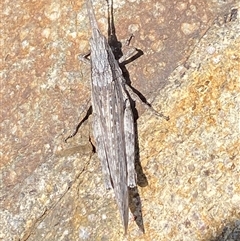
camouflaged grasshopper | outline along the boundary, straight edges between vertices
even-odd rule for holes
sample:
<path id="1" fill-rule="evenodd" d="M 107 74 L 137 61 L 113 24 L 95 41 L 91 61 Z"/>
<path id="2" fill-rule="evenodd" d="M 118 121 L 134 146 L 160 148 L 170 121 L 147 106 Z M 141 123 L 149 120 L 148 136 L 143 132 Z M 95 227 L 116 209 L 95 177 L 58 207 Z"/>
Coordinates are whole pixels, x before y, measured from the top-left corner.
<path id="1" fill-rule="evenodd" d="M 130 102 L 125 86 L 125 80 L 122 74 L 122 71 L 105 37 L 100 33 L 93 10 L 92 4 L 91 0 L 87 0 L 87 8 L 92 31 L 92 37 L 90 41 L 91 51 L 91 74 L 92 80 L 91 84 L 92 92 L 93 126 L 93 133 L 96 143 L 96 149 L 98 156 L 101 161 L 105 183 L 107 188 L 113 188 L 118 206 L 126 233 L 127 232 L 129 215 L 128 198 L 128 186 L 132 187 L 136 187 L 135 175 L 135 144 L 134 123 L 133 114 L 131 109 Z"/>
<path id="2" fill-rule="evenodd" d="M 135 160 L 135 144 L 134 121 L 128 93 L 125 87 L 125 80 L 120 67 L 106 38 L 100 33 L 94 13 L 91 0 L 87 0 L 86 3 L 92 32 L 92 36 L 90 41 L 91 51 L 91 94 L 93 121 L 93 134 L 96 144 L 96 149 L 98 156 L 101 161 L 105 184 L 107 189 L 113 188 L 125 231 L 127 233 L 129 215 L 128 194 L 128 187 L 136 187 Z"/>
<path id="3" fill-rule="evenodd" d="M 97 153 L 102 165 L 102 171 L 107 190 L 113 188 L 125 231 L 127 233 L 129 214 L 129 187 L 132 188 L 136 187 L 135 158 L 135 141 L 134 120 L 130 102 L 129 93 L 133 94 L 138 98 L 127 85 L 120 67 L 119 63 L 125 61 L 128 56 L 133 55 L 133 51 L 125 58 L 124 56 L 117 61 L 112 50 L 114 47 L 110 45 L 105 36 L 102 35 L 98 27 L 92 4 L 92 0 L 87 0 L 86 4 L 92 32 L 92 36 L 90 40 L 91 54 L 91 95 L 93 122 L 93 135 L 95 139 Z M 145 106 L 149 108 L 157 115 L 163 117 L 168 120 L 168 118 L 156 112 L 150 105 L 145 103 Z M 73 137 L 76 133 L 82 122 L 82 120 L 73 134 L 66 139 Z M 90 60 L 86 58 L 80 58 L 85 62 Z"/>

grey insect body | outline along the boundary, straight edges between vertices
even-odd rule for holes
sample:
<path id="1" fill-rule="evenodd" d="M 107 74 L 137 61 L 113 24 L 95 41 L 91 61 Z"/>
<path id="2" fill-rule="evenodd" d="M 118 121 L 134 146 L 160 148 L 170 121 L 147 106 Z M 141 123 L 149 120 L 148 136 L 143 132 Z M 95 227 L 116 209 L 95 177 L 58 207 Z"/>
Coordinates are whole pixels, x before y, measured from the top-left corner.
<path id="1" fill-rule="evenodd" d="M 120 213 L 124 225 L 125 233 L 127 232 L 129 215 L 128 192 L 128 188 L 136 186 L 136 177 L 134 164 L 135 160 L 135 143 L 134 122 L 133 115 L 127 90 L 126 91 L 125 80 L 118 62 L 115 58 L 111 48 L 106 38 L 100 33 L 94 13 L 91 0 L 86 0 L 87 8 L 92 31 L 92 36 L 90 41 L 91 51 L 91 95 L 93 115 L 93 133 L 96 143 L 96 151 L 101 162 L 104 179 L 107 189 L 113 188 Z"/>

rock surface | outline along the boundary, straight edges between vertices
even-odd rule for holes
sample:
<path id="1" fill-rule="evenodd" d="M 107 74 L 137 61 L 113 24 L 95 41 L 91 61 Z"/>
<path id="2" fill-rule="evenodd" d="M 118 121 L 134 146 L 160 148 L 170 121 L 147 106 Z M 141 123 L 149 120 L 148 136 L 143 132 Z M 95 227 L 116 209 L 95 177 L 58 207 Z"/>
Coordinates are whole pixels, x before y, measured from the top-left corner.
<path id="1" fill-rule="evenodd" d="M 77 55 L 88 51 L 89 28 L 84 1 L 14 1 L 4 0 L 1 4 L 2 15 L 1 54 L 1 143 L 0 182 L 1 187 L 0 200 L 0 239 L 5 241 L 16 240 L 143 240 L 206 241 L 240 240 L 240 198 L 239 123 L 240 101 L 239 97 L 240 55 L 240 42 L 239 5 L 238 1 L 190 1 L 173 2 L 165 1 L 114 1 L 115 25 L 119 39 L 127 39 L 132 32 L 135 36 L 133 43 L 145 54 L 127 66 L 133 86 L 153 103 L 154 108 L 163 112 L 171 118 L 168 122 L 155 117 L 137 104 L 141 117 L 137 120 L 139 160 L 136 170 L 138 175 L 138 189 L 134 190 L 130 198 L 131 211 L 128 237 L 123 237 L 123 230 L 113 193 L 105 190 L 103 185 L 100 164 L 89 140 L 91 136 L 91 117 L 83 124 L 77 136 L 64 143 L 66 137 L 85 114 L 89 104 L 90 90 L 89 86 L 90 68 L 77 60 Z M 94 5 L 100 28 L 106 34 L 107 18 L 107 6 L 105 1 L 100 0 Z M 145 235 L 140 231 L 145 228 Z"/>

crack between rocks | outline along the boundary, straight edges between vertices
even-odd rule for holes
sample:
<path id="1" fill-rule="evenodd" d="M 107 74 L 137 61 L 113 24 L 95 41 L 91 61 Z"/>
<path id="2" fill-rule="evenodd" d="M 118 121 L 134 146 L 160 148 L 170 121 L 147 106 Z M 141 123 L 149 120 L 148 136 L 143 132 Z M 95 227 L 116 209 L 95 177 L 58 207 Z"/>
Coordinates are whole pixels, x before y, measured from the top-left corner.
<path id="1" fill-rule="evenodd" d="M 53 203 L 51 207 L 47 208 L 45 208 L 42 214 L 36 219 L 31 227 L 26 232 L 22 239 L 21 237 L 19 240 L 20 241 L 27 241 L 34 232 L 34 231 L 39 224 L 47 217 L 50 212 L 54 210 L 54 209 L 61 201 L 66 195 L 72 187 L 73 185 L 79 178 L 82 174 L 87 168 L 92 158 L 93 154 L 90 154 L 89 158 L 86 162 L 86 163 L 82 169 L 76 176 L 65 191 L 58 200 L 54 203 Z M 79 188 L 79 185 L 78 186 Z"/>

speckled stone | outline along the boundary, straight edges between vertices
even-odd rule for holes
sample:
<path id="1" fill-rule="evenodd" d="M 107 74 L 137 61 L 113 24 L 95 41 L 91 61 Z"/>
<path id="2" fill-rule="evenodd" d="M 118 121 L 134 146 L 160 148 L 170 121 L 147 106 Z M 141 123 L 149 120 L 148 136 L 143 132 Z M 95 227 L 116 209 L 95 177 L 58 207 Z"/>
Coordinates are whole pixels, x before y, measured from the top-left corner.
<path id="1" fill-rule="evenodd" d="M 104 190 L 99 160 L 93 152 L 89 137 L 94 144 L 91 132 L 91 117 L 83 125 L 76 136 L 65 143 L 65 139 L 85 115 L 89 105 L 90 95 L 90 68 L 78 60 L 78 54 L 88 52 L 89 27 L 84 1 L 15 1 L 4 0 L 1 4 L 1 87 L 0 91 L 1 109 L 0 212 L 0 239 L 5 241 L 32 240 L 138 240 L 209 241 L 232 232 L 234 237 L 240 220 L 239 155 L 239 47 L 240 38 L 238 1 L 184 1 L 173 3 L 169 1 L 114 1 L 114 13 L 117 35 L 122 41 L 134 33 L 133 44 L 145 54 L 127 66 L 132 84 L 150 100 L 154 100 L 153 107 L 171 117 L 168 123 L 146 111 L 137 121 L 140 163 L 136 165 L 139 187 L 131 193 L 130 202 L 131 206 L 129 232 L 127 237 L 123 237 L 123 230 L 113 192 Z M 98 0 L 94 5 L 102 32 L 107 34 L 107 6 L 105 0 Z M 140 115 L 143 111 L 142 105 L 137 104 Z M 145 235 L 141 230 L 144 225 Z"/>

